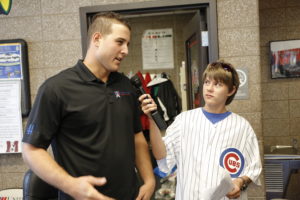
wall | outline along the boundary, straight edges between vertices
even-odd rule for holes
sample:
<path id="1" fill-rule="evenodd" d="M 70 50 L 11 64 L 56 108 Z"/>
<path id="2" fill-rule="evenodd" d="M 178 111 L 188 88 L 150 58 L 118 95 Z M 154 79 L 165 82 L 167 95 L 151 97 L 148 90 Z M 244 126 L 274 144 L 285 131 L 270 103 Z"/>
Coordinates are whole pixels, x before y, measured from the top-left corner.
<path id="1" fill-rule="evenodd" d="M 262 87 L 263 129 L 266 152 L 270 150 L 270 145 L 291 145 L 291 139 L 296 138 L 300 143 L 300 79 L 271 79 L 270 68 L 269 42 L 272 41 L 281 40 L 300 39 L 300 18 L 298 17 L 300 14 L 300 1 L 296 0 L 259 0 L 260 31 L 261 61 L 261 68 L 262 74 L 261 78 L 262 82 Z M 288 195 L 289 199 L 299 199 L 300 192 L 298 187 L 300 183 L 300 174 L 293 174 L 291 178 L 291 183 L 288 189 Z"/>
<path id="2" fill-rule="evenodd" d="M 51 1 L 45 0 L 14 0 L 10 14 L 7 16 L 0 15 L 0 39 L 7 39 L 20 38 L 24 39 L 28 42 L 29 54 L 30 76 L 32 100 L 34 100 L 38 88 L 44 80 L 59 71 L 75 64 L 78 58 L 81 58 L 81 48 L 79 16 L 78 8 L 84 6 L 118 3 L 133 2 L 139 2 L 139 0 L 117 0 L 113 1 L 103 0 L 87 0 L 83 1 L 79 0 L 55 0 Z M 231 110 L 240 114 L 249 120 L 258 136 L 261 147 L 263 139 L 262 134 L 262 111 L 261 80 L 259 32 L 258 0 L 217 0 L 218 18 L 218 25 L 219 49 L 220 57 L 229 62 L 231 62 L 237 67 L 246 67 L 249 72 L 249 99 L 236 101 L 230 106 Z M 23 163 L 20 155 L 0 155 L 0 189 L 16 187 L 22 187 L 22 177 L 27 168 Z M 251 199 L 264 199 L 264 187 L 250 190 Z M 130 59 L 124 63 L 124 71 L 128 70 L 131 63 Z M 178 70 L 174 73 L 170 72 L 175 81 L 178 82 Z M 178 58 L 181 58 L 182 54 L 178 48 Z M 176 66 L 180 65 L 180 59 L 176 60 Z M 141 61 L 137 61 L 136 66 L 140 65 Z M 171 20 L 178 20 L 176 17 Z M 25 125 L 26 119 L 23 120 Z"/>

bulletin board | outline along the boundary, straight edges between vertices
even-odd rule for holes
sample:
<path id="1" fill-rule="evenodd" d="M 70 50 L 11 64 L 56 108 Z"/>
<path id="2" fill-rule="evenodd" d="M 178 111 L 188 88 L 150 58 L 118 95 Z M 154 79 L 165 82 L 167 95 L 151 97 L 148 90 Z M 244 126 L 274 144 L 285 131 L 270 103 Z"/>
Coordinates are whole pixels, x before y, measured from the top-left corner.
<path id="1" fill-rule="evenodd" d="M 21 109 L 23 117 L 27 117 L 30 111 L 31 107 L 30 95 L 29 78 L 29 68 L 28 59 L 27 42 L 22 39 L 13 39 L 9 40 L 0 40 L 0 80 L 17 79 L 21 79 Z"/>

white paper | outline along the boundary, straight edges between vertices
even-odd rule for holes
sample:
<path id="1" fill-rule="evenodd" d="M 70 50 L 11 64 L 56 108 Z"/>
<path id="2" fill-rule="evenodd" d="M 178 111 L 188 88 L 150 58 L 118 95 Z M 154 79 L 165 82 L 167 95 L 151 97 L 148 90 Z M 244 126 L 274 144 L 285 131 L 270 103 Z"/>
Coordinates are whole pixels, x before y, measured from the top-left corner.
<path id="1" fill-rule="evenodd" d="M 158 29 L 146 30 L 143 35 L 142 42 L 142 51 L 143 65 L 143 69 L 165 69 L 174 68 L 173 42 L 173 32 L 171 28 L 167 28 L 169 29 Z"/>
<path id="2" fill-rule="evenodd" d="M 20 146 L 22 135 L 23 130 L 22 129 L 21 103 L 21 80 L 1 80 L 0 83 L 0 153 L 16 153 L 21 152 Z"/>
<path id="3" fill-rule="evenodd" d="M 218 200 L 226 196 L 229 192 L 233 190 L 234 186 L 230 175 L 224 168 L 222 171 L 222 178 L 217 186 L 212 188 L 209 188 L 204 191 L 203 192 L 201 196 L 201 200 Z"/>
<path id="4" fill-rule="evenodd" d="M 202 31 L 201 33 L 202 43 L 203 48 L 204 47 L 209 45 L 208 36 L 208 31 Z"/>

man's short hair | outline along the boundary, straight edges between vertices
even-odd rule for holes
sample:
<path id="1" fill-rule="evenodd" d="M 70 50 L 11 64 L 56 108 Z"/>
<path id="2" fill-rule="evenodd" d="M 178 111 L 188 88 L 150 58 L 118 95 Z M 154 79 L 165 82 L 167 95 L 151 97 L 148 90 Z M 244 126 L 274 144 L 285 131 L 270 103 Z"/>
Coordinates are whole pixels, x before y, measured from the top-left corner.
<path id="1" fill-rule="evenodd" d="M 130 30 L 131 30 L 131 26 L 130 26 L 129 22 L 120 15 L 114 12 L 101 12 L 103 13 L 98 13 L 94 15 L 91 21 L 91 24 L 89 25 L 87 37 L 87 46 L 89 47 L 93 34 L 97 32 L 101 33 L 102 35 L 106 35 L 111 33 L 112 31 L 111 26 L 112 28 L 112 24 L 121 24 L 125 26 Z"/>
<path id="2" fill-rule="evenodd" d="M 225 84 L 229 88 L 229 92 L 231 92 L 234 88 L 234 86 L 236 90 L 235 93 L 228 97 L 226 101 L 225 105 L 229 105 L 232 101 L 239 87 L 240 83 L 237 71 L 235 69 L 232 65 L 232 64 L 224 62 L 225 61 L 218 61 L 208 64 L 208 65 L 203 74 L 202 80 L 205 81 L 206 78 L 210 78 L 214 79 L 214 80 Z"/>

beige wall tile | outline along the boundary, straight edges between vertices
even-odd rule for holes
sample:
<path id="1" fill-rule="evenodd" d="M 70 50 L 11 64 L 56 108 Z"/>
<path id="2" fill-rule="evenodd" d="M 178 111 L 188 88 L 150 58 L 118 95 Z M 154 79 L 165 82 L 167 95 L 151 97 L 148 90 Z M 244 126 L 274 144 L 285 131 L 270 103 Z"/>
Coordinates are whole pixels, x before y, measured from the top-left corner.
<path id="1" fill-rule="evenodd" d="M 12 173 L 2 173 L 2 177 L 1 182 L 3 182 L 2 185 L 3 188 L 22 188 L 23 182 L 24 172 L 16 172 Z"/>
<path id="2" fill-rule="evenodd" d="M 266 28 L 267 27 L 281 27 L 285 25 L 286 25 L 286 9 L 282 8 L 274 8 L 272 9 L 268 9 L 260 10 L 259 16 L 260 18 L 260 27 Z"/>
<path id="3" fill-rule="evenodd" d="M 79 40 L 67 40 L 63 41 L 43 42 L 43 49 L 44 55 L 43 55 L 45 66 L 46 67 L 69 67 L 74 66 L 81 57 L 81 45 Z"/>
<path id="4" fill-rule="evenodd" d="M 260 45 L 263 46 L 269 47 L 270 45 L 270 41 L 285 40 L 286 40 L 287 36 L 286 34 L 287 30 L 287 28 L 285 27 L 269 27 L 265 28 L 260 28 Z"/>
<path id="5" fill-rule="evenodd" d="M 271 79 L 270 64 L 269 59 L 270 61 L 269 52 L 269 47 L 267 47 L 261 46 L 260 51 L 260 56 L 261 60 L 260 61 L 261 77 L 261 82 L 263 83 L 267 83 Z"/>
<path id="6" fill-rule="evenodd" d="M 262 90 L 262 94 L 263 100 L 288 100 L 289 98 L 289 85 L 288 83 L 274 82 L 275 83 L 263 84 Z"/>
<path id="7" fill-rule="evenodd" d="M 273 145 L 290 145 L 291 143 L 291 138 L 288 136 L 279 136 L 275 137 L 271 136 L 265 136 L 264 139 L 264 145 L 267 147 L 269 147 Z M 265 149 L 266 153 L 268 151 L 269 153 L 270 149 L 269 149 L 266 151 Z"/>
<path id="8" fill-rule="evenodd" d="M 300 118 L 294 118 L 290 120 L 291 127 L 290 128 L 290 132 L 291 136 L 298 136 L 300 137 Z M 299 139 L 299 148 L 300 146 L 300 138 Z"/>
<path id="9" fill-rule="evenodd" d="M 79 39 L 81 38 L 79 24 L 79 19 L 77 13 L 76 14 L 72 14 L 54 15 L 49 15 L 43 16 L 43 26 L 42 24 L 43 30 L 43 39 L 44 41 L 63 40 L 72 40 Z"/>
<path id="10" fill-rule="evenodd" d="M 3 184 L 4 181 L 0 181 L 0 188 L 3 189 L 4 189 Z M 4 177 L 2 177 L 2 174 L 0 170 L 0 180 L 4 180 Z"/>
<path id="11" fill-rule="evenodd" d="M 3 173 L 4 173 L 23 172 L 28 169 L 28 168 L 23 161 L 22 156 L 19 152 L 18 154 L 5 154 L 0 156 L 0 172 Z"/>
<path id="12" fill-rule="evenodd" d="M 290 126 L 289 119 L 284 119 L 285 118 L 281 119 L 264 119 L 263 121 L 264 125 L 263 126 L 263 130 L 264 136 L 275 136 L 273 137 L 282 136 L 289 136 L 290 134 L 289 135 Z"/>
<path id="13" fill-rule="evenodd" d="M 289 99 L 300 99 L 300 81 L 292 81 L 294 82 L 289 82 L 288 85 L 289 89 L 288 87 L 289 95 Z"/>
<path id="14" fill-rule="evenodd" d="M 254 26 L 258 26 L 259 22 L 258 15 L 258 2 L 256 1 L 249 1 L 223 0 L 218 0 L 217 6 L 218 14 L 218 24 L 219 28 L 233 28 L 240 27 L 238 28 L 245 27 Z"/>
<path id="15" fill-rule="evenodd" d="M 28 44 L 28 55 L 29 65 L 29 69 L 39 68 L 43 68 L 44 67 L 43 52 L 43 43 L 41 42 L 31 42 L 29 43 Z"/>
<path id="16" fill-rule="evenodd" d="M 12 1 L 12 6 L 10 12 L 8 16 L 11 17 L 18 17 L 23 16 L 21 17 L 28 16 L 37 16 L 41 14 L 41 5 L 40 0 L 21 0 L 17 1 Z M 7 17 L 4 15 L 0 15 L 0 19 Z"/>
<path id="17" fill-rule="evenodd" d="M 294 26 L 290 27 L 290 26 L 286 28 L 286 38 L 289 40 L 295 39 L 299 39 L 300 37 L 300 33 L 299 29 L 300 31 L 300 26 Z"/>
<path id="18" fill-rule="evenodd" d="M 276 8 L 285 7 L 287 3 L 286 0 L 259 0 L 259 8 L 261 9 L 265 9 Z"/>
<path id="19" fill-rule="evenodd" d="M 299 99 L 297 100 L 290 100 L 289 102 L 290 108 L 289 106 L 290 110 L 290 117 L 293 118 L 300 118 L 300 101 Z"/>
<path id="20" fill-rule="evenodd" d="M 44 69 L 31 69 L 30 72 L 30 89 L 31 95 L 36 95 L 37 93 L 37 91 L 41 84 L 44 82 L 45 78 L 45 73 Z"/>
<path id="21" fill-rule="evenodd" d="M 263 104 L 263 119 L 280 119 L 278 118 L 284 119 L 288 119 L 289 117 L 289 104 L 287 100 L 283 101 L 264 101 Z"/>
<path id="22" fill-rule="evenodd" d="M 41 17 L 39 16 L 36 16 L 32 17 L 9 17 L 1 19 L 0 17 L 0 33 L 1 39 L 12 39 L 21 38 L 25 40 L 26 42 L 30 42 L 41 41 L 42 39 L 42 35 L 41 31 L 42 31 L 41 21 Z"/>
<path id="23" fill-rule="evenodd" d="M 286 2 L 286 6 L 290 7 L 299 6 L 300 6 L 300 1 L 298 0 L 287 0 Z"/>
<path id="24" fill-rule="evenodd" d="M 300 26 L 300 21 L 298 16 L 300 15 L 300 6 L 299 4 L 296 8 L 296 6 L 286 8 L 286 21 L 284 25 L 287 26 Z"/>
<path id="25" fill-rule="evenodd" d="M 249 28 L 236 28 L 219 30 L 218 34 L 219 36 L 219 56 L 222 57 L 240 56 L 259 55 L 259 33 L 257 28 L 256 27 L 253 27 Z"/>
<path id="26" fill-rule="evenodd" d="M 50 0 L 52 1 L 45 0 L 41 0 L 42 9 L 42 13 L 45 14 L 59 14 L 64 13 L 62 14 L 71 13 L 78 13 L 79 11 L 79 7 L 89 6 L 91 5 L 91 1 L 89 0 Z"/>

